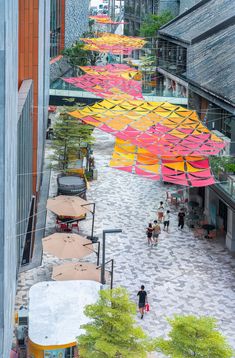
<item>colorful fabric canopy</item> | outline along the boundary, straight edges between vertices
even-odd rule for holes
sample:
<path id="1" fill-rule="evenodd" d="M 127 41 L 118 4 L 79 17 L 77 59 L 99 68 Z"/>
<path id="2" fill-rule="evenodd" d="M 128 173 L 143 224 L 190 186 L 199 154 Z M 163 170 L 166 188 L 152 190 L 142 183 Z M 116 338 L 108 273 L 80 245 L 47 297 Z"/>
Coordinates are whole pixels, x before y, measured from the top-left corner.
<path id="1" fill-rule="evenodd" d="M 133 144 L 146 149 L 155 155 L 168 156 L 186 156 L 190 155 L 199 156 L 205 156 L 217 154 L 225 145 L 223 141 L 207 129 L 200 121 L 195 111 L 189 110 L 182 107 L 163 102 L 147 102 L 138 100 L 130 101 L 104 100 L 91 106 L 87 106 L 80 110 L 71 112 L 71 115 L 97 127 L 106 132 L 110 133 L 119 138 L 124 140 L 128 140 Z"/>
<path id="2" fill-rule="evenodd" d="M 127 24 L 127 22 L 121 21 L 114 21 L 107 15 L 105 15 L 99 16 L 99 14 L 97 15 L 88 17 L 91 19 L 95 20 L 97 23 L 102 24 Z"/>
<path id="3" fill-rule="evenodd" d="M 205 186 L 211 185 L 215 183 L 214 177 L 212 173 L 210 168 L 209 159 L 205 157 L 201 157 L 189 156 L 183 157 L 180 156 L 176 157 L 162 157 L 162 177 L 163 181 L 169 182 L 177 184 L 196 187 Z"/>
<path id="4" fill-rule="evenodd" d="M 154 180 L 160 180 L 160 160 L 155 156 L 153 154 L 142 148 L 137 147 L 129 142 L 118 139 L 116 139 L 114 150 L 111 161 L 110 162 L 110 166 L 117 169 L 129 172 L 135 174 L 141 175 Z"/>
<path id="5" fill-rule="evenodd" d="M 105 75 L 107 76 L 99 75 L 100 76 L 94 75 L 86 74 L 80 77 L 68 78 L 64 78 L 63 81 L 70 83 L 75 86 L 96 94 L 97 95 L 104 98 L 110 98 L 110 97 L 118 99 L 143 99 L 142 92 L 142 87 L 141 82 L 130 79 L 128 80 L 116 75 Z"/>
<path id="6" fill-rule="evenodd" d="M 95 38 L 80 38 L 87 44 L 84 49 L 93 51 L 97 51 L 106 53 L 121 54 L 125 54 L 129 55 L 132 51 L 136 49 L 141 49 L 145 45 L 146 41 L 141 38 L 135 37 L 130 37 L 122 35 L 115 34 L 103 32 L 104 33 L 99 33 L 99 37 Z"/>
<path id="7" fill-rule="evenodd" d="M 99 66 L 80 66 L 81 69 L 85 72 L 91 75 L 99 75 L 108 76 L 111 74 L 122 77 L 126 79 L 130 79 L 141 80 L 142 77 L 141 72 L 127 65 L 123 64 L 107 64 L 109 65 Z"/>
<path id="8" fill-rule="evenodd" d="M 165 157 L 159 158 L 146 150 L 135 146 L 129 142 L 118 139 L 116 139 L 114 150 L 110 164 L 111 167 L 131 173 L 146 177 L 147 179 L 158 180 L 162 179 L 164 181 L 187 186 L 207 186 L 215 183 L 213 175 L 210 169 L 208 158 L 202 157 L 184 157 L 180 156 L 176 157 Z"/>

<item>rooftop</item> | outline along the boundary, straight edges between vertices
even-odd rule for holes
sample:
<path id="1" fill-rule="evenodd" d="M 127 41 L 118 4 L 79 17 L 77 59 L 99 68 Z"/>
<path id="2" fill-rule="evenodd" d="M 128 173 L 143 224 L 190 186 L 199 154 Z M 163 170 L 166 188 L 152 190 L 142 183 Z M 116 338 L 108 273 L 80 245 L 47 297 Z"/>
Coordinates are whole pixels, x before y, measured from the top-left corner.
<path id="1" fill-rule="evenodd" d="M 162 27 L 159 33 L 162 35 L 169 36 L 187 43 L 191 43 L 193 39 L 198 37 L 215 27 L 228 20 L 235 14 L 235 0 L 203 0 L 197 4 L 187 11 L 177 17 L 169 23 Z"/>
<path id="2" fill-rule="evenodd" d="M 233 75 L 235 67 L 235 46 L 231 44 L 235 44 L 235 23 L 234 25 L 224 29 L 201 41 L 190 46 L 188 53 L 188 59 L 187 78 L 192 81 L 211 92 L 214 92 L 225 100 L 235 104 L 235 76 Z"/>
<path id="3" fill-rule="evenodd" d="M 93 281 L 87 281 L 61 281 L 57 282 L 51 281 L 41 282 L 32 286 L 29 292 L 29 337 L 32 342 L 38 345 L 45 346 L 59 346 L 76 342 L 76 337 L 83 333 L 83 331 L 80 326 L 87 323 L 89 320 L 84 314 L 84 308 L 86 305 L 95 303 L 98 298 L 98 293 L 100 289 L 100 284 Z"/>

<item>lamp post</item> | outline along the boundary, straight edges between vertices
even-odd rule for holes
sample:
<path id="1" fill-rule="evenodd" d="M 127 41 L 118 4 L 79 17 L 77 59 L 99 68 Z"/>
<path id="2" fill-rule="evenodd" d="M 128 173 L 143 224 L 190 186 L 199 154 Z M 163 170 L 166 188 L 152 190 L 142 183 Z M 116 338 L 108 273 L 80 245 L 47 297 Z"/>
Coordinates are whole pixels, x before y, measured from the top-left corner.
<path id="1" fill-rule="evenodd" d="M 84 204 L 82 205 L 83 207 L 92 205 L 93 207 L 91 211 L 89 210 L 91 212 L 92 216 L 92 223 L 91 236 L 87 236 L 87 239 L 91 240 L 92 242 L 96 242 L 98 241 L 98 237 L 95 237 L 93 236 L 94 232 L 94 226 L 95 214 L 96 204 L 94 203 L 87 203 L 89 204 Z"/>
<path id="2" fill-rule="evenodd" d="M 101 275 L 101 284 L 104 285 L 106 283 L 105 278 L 105 246 L 106 234 L 116 233 L 120 233 L 123 231 L 120 229 L 109 229 L 107 230 L 103 230 L 102 241 L 102 258 Z"/>

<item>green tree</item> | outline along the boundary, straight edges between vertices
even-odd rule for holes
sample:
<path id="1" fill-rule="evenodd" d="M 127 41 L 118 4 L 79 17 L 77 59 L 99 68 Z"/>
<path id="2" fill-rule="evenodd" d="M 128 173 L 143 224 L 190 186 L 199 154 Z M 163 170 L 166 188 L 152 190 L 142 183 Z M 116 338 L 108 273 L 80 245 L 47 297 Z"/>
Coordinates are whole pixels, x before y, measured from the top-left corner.
<path id="1" fill-rule="evenodd" d="M 173 16 L 170 11 L 164 11 L 158 15 L 154 14 L 149 14 L 146 18 L 141 25 L 140 30 L 140 35 L 146 37 L 150 37 L 154 38 L 157 37 L 157 33 L 160 28 L 165 24 L 173 19 Z"/>
<path id="2" fill-rule="evenodd" d="M 157 339 L 157 350 L 160 351 L 169 357 L 180 358 L 187 358 L 191 357 L 200 358 L 231 358 L 233 354 L 232 350 L 227 343 L 225 339 L 217 329 L 216 320 L 210 317 L 198 317 L 190 315 L 188 316 L 176 316 L 172 319 L 167 319 L 172 328 L 169 334 L 169 339 Z"/>
<path id="3" fill-rule="evenodd" d="M 80 41 L 76 41 L 71 47 L 64 50 L 63 53 L 63 54 L 66 58 L 68 62 L 71 66 L 73 69 L 76 76 L 78 75 L 80 71 L 79 66 L 85 66 L 89 64 L 88 55 L 88 51 L 84 50 L 84 43 Z"/>
<path id="4" fill-rule="evenodd" d="M 102 56 L 99 52 L 86 50 L 84 48 L 85 44 L 81 41 L 76 41 L 71 47 L 64 50 L 63 54 L 66 58 L 68 63 L 70 64 L 73 69 L 75 76 L 79 76 L 82 72 L 79 67 L 80 66 L 85 66 L 89 65 L 93 66 L 100 60 Z M 97 36 L 95 32 L 88 32 L 83 34 L 83 37 L 87 37 L 92 38 Z"/>
<path id="5" fill-rule="evenodd" d="M 92 305 L 88 305 L 85 309 L 85 315 L 91 319 L 91 323 L 86 324 L 81 328 L 85 329 L 85 333 L 78 337 L 78 347 L 81 358 L 137 358 L 146 357 L 147 353 L 146 352 L 151 350 L 152 346 L 152 342 L 145 334 L 141 328 L 136 326 L 135 321 L 136 309 L 136 305 L 130 301 L 127 291 L 123 288 L 118 287 L 112 290 L 100 290 L 100 297 L 97 303 Z"/>
<path id="6" fill-rule="evenodd" d="M 67 170 L 70 163 L 79 159 L 83 159 L 85 153 L 84 152 L 83 148 L 90 145 L 94 142 L 94 138 L 92 135 L 93 128 L 89 125 L 84 124 L 80 121 L 69 115 L 68 112 L 76 109 L 79 107 L 69 107 L 65 106 L 60 110 L 60 114 L 53 126 L 53 139 L 52 144 L 53 154 L 51 157 L 54 163 L 53 166 L 58 169 L 63 171 Z"/>

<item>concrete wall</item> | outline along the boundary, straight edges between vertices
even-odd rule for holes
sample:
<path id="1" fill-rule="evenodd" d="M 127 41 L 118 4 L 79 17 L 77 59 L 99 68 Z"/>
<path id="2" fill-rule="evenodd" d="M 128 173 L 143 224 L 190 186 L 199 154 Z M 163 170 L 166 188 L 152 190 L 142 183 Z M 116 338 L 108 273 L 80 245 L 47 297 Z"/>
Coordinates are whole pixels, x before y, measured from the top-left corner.
<path id="1" fill-rule="evenodd" d="M 1 15 L 0 18 L 0 204 L 0 297 L 0 358 L 9 358 L 12 339 L 13 320 L 16 280 L 16 266 L 17 262 L 16 241 L 16 193 L 17 163 L 16 159 L 17 149 L 17 112 L 18 80 L 17 76 L 18 64 L 18 1 L 14 0 L 0 0 Z"/>
<path id="2" fill-rule="evenodd" d="M 89 0 L 66 0 L 65 5 L 65 47 L 67 48 L 71 46 L 75 41 L 79 39 L 84 32 L 87 31 L 88 25 L 88 16 L 89 4 Z"/>
<path id="3" fill-rule="evenodd" d="M 55 62 L 53 62 L 50 66 L 50 83 L 54 82 L 54 81 L 60 77 L 61 77 L 71 68 L 68 63 L 66 59 L 63 57 L 61 58 Z"/>

